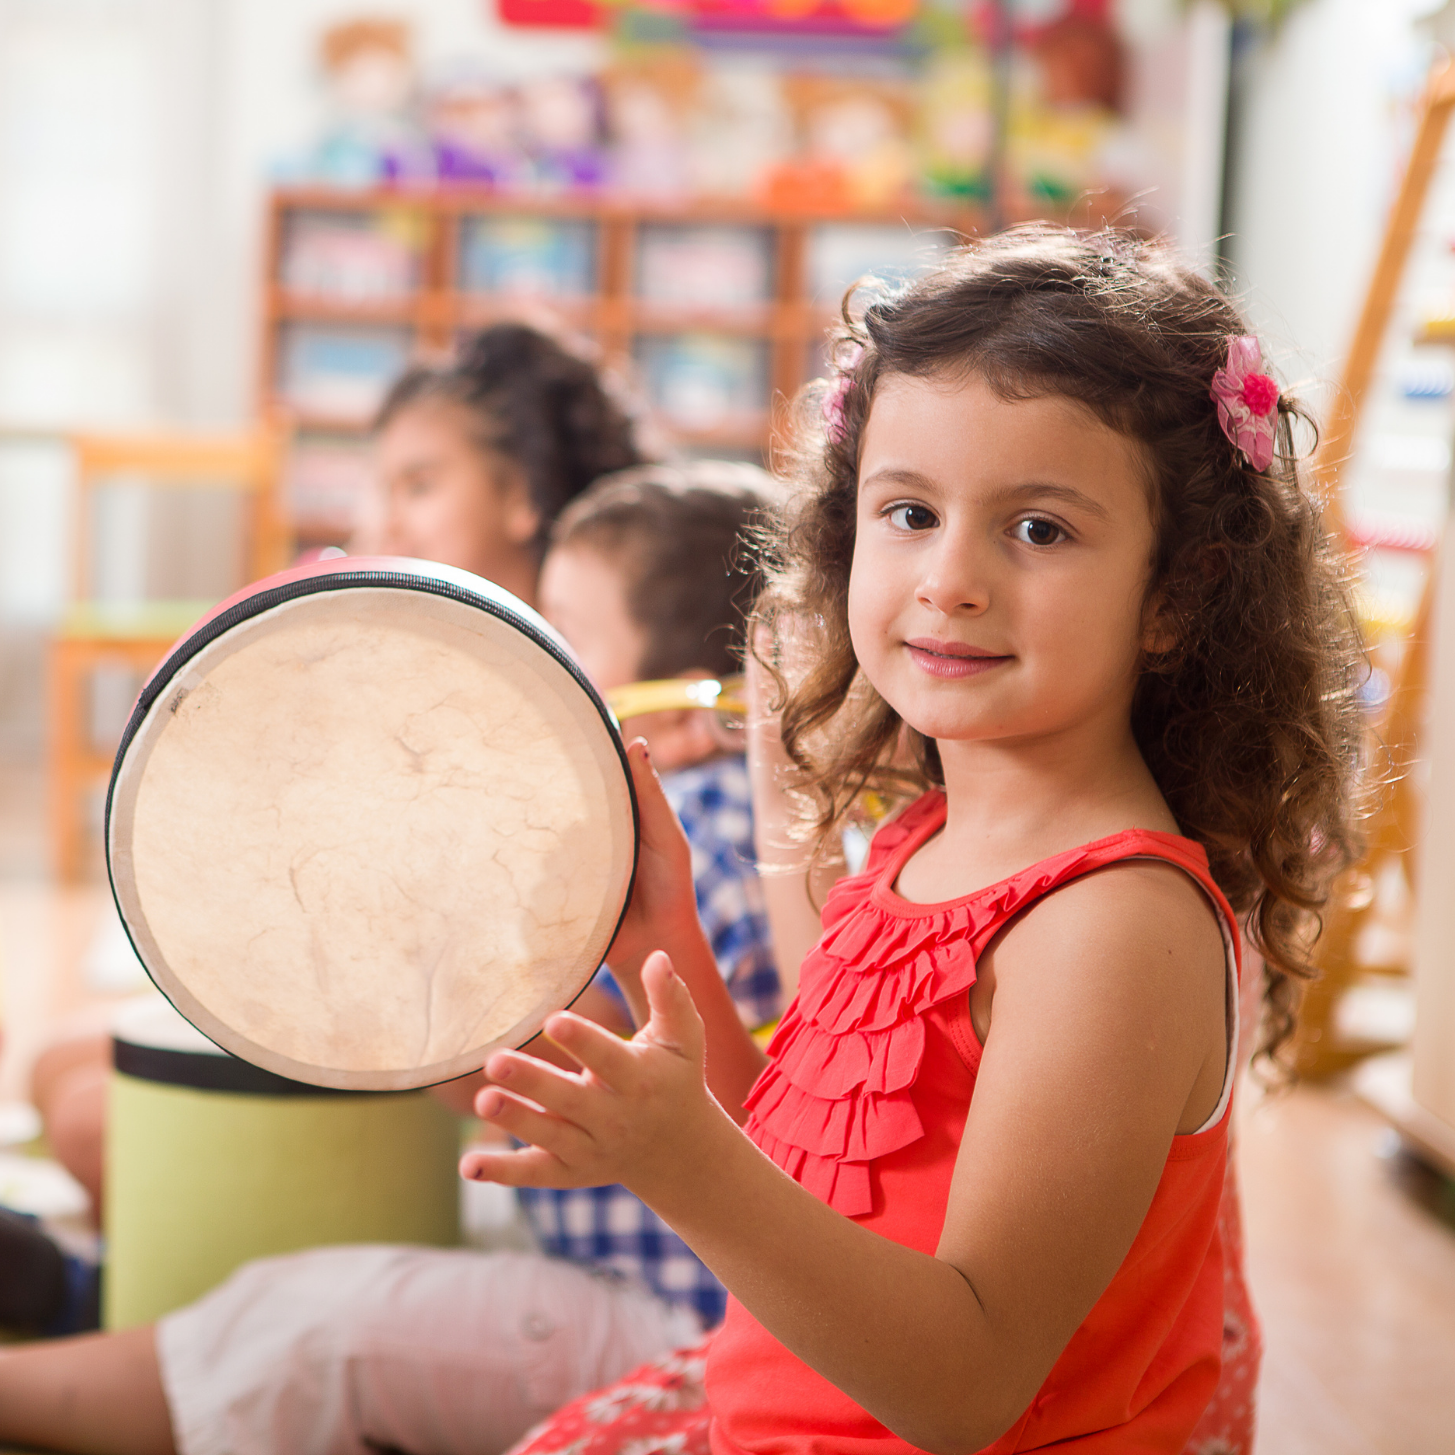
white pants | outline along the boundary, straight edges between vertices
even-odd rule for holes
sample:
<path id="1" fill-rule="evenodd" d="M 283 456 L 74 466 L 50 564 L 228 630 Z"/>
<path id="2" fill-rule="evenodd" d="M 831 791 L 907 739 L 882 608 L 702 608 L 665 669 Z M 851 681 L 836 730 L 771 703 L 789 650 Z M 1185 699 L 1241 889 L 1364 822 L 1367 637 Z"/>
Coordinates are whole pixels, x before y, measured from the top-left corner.
<path id="1" fill-rule="evenodd" d="M 701 1337 L 698 1319 L 638 1288 L 538 1254 L 350 1245 L 252 1262 L 197 1303 L 162 1319 L 156 1331 L 162 1381 L 181 1455 L 358 1455 L 392 1449 L 412 1455 L 499 1455 L 536 1423 L 573 1397 L 615 1380 L 636 1365 Z"/>

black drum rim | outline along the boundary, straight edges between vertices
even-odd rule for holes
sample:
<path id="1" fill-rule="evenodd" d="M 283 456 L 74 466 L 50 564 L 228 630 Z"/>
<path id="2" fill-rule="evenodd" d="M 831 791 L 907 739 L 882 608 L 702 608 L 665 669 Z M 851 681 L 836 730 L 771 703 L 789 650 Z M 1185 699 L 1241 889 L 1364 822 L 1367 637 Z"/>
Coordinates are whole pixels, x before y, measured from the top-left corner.
<path id="1" fill-rule="evenodd" d="M 108 783 L 102 827 L 108 887 L 127 940 L 152 985 L 189 1024 L 193 1024 L 153 974 L 136 941 L 118 893 L 112 860 L 111 827 L 114 795 L 127 752 L 158 699 L 163 696 L 181 670 L 203 650 L 235 627 L 273 608 L 310 595 L 356 589 L 403 589 L 446 598 L 482 611 L 511 626 L 547 654 L 576 682 L 599 715 L 621 766 L 632 817 L 632 860 L 624 899 L 611 935 L 614 940 L 630 908 L 640 856 L 640 811 L 629 761 L 619 725 L 603 698 L 562 644 L 527 616 L 487 592 L 475 591 L 456 578 L 466 574 L 452 568 L 448 577 L 393 567 L 362 566 L 322 571 L 269 585 L 265 582 L 186 633 L 170 650 L 145 684 L 133 708 L 115 754 Z M 360 1089 L 358 1095 L 399 1095 L 398 1088 Z M 214 1038 L 207 1036 L 226 1055 L 253 1066 Z M 566 1005 L 574 1005 L 592 982 L 589 978 Z M 420 1089 L 441 1082 L 421 1082 Z M 491 587 L 508 598 L 503 588 Z"/>

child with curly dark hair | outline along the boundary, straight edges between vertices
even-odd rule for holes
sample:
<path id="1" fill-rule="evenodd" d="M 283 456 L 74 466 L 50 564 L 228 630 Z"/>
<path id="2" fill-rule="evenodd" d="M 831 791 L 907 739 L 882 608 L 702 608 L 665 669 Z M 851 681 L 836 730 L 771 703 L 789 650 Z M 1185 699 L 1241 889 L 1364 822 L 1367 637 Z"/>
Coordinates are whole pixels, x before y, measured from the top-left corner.
<path id="1" fill-rule="evenodd" d="M 1314 916 L 1352 849 L 1360 649 L 1342 576 L 1294 462 L 1295 403 L 1278 388 L 1232 303 L 1158 244 L 1035 226 L 982 241 L 842 327 L 835 378 L 807 395 L 811 441 L 777 550 L 766 618 L 796 639 L 781 732 L 823 836 L 835 832 L 867 787 L 918 797 L 876 834 L 863 871 L 839 881 L 765 1062 L 742 1031 L 696 925 L 685 849 L 640 745 L 631 751 L 644 825 L 641 867 L 628 920 L 609 959 L 643 1029 L 627 1044 L 567 1012 L 545 1029 L 583 1068 L 571 1074 L 517 1052 L 493 1056 L 479 1113 L 530 1146 L 470 1154 L 464 1174 L 518 1186 L 624 1182 L 676 1229 L 735 1295 L 713 1341 L 570 1404 L 516 1452 L 693 1451 L 1183 1451 L 1218 1386 L 1227 1266 L 1238 1255 L 1218 1235 L 1235 1073 L 1241 927 L 1267 960 L 1266 1053 L 1288 1037 Z"/>
<path id="2" fill-rule="evenodd" d="M 410 368 L 391 388 L 374 420 L 377 482 L 352 547 L 354 554 L 395 554 L 435 560 L 473 571 L 534 604 L 539 570 L 553 522 L 563 509 L 601 475 L 642 463 L 632 422 L 607 389 L 597 369 L 548 335 L 522 323 L 498 323 L 472 336 L 450 366 Z"/>

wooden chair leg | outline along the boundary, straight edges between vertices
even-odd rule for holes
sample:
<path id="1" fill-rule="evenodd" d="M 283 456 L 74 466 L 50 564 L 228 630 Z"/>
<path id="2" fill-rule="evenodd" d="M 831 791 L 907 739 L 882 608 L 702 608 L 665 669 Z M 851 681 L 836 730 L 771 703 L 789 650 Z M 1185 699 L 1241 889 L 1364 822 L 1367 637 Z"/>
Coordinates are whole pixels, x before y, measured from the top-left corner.
<path id="1" fill-rule="evenodd" d="M 50 751 L 49 814 L 54 871 L 62 881 L 72 881 L 79 876 L 83 847 L 80 796 L 82 785 L 81 763 L 85 750 L 85 724 L 83 720 L 85 663 L 69 642 L 55 642 L 51 654 L 49 721 Z"/>

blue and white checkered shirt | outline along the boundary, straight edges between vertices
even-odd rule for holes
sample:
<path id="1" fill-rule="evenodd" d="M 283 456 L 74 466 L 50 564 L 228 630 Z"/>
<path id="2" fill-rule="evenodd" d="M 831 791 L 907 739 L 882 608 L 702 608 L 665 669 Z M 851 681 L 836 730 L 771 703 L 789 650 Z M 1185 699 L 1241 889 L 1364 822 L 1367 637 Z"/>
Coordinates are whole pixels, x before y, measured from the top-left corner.
<path id="1" fill-rule="evenodd" d="M 755 869 L 749 782 L 744 758 L 730 755 L 662 777 L 666 796 L 683 824 L 690 846 L 698 912 L 718 965 L 745 1022 L 754 1027 L 774 1020 L 781 1012 L 781 990 L 774 962 L 762 891 Z M 709 1328 L 725 1313 L 726 1290 L 667 1225 L 625 1188 L 615 1185 L 581 1189 L 519 1189 L 518 1199 L 544 1253 L 593 1267 L 610 1269 L 639 1281 L 666 1301 L 692 1308 Z M 616 989 L 604 970 L 598 981 Z"/>

